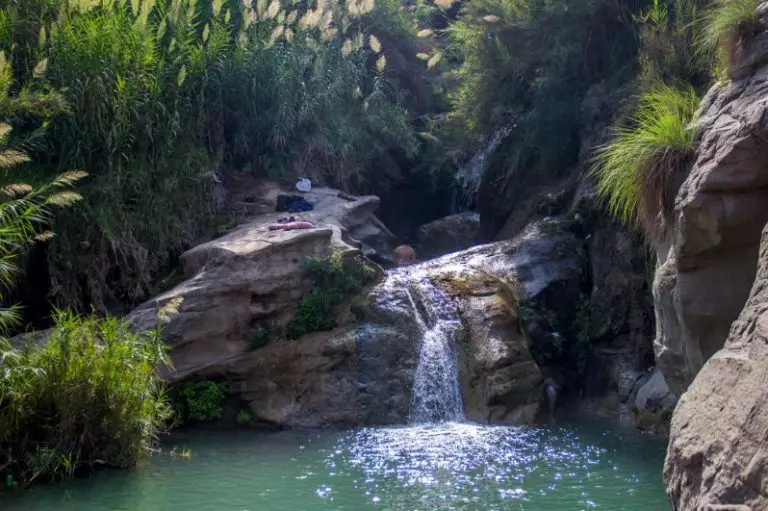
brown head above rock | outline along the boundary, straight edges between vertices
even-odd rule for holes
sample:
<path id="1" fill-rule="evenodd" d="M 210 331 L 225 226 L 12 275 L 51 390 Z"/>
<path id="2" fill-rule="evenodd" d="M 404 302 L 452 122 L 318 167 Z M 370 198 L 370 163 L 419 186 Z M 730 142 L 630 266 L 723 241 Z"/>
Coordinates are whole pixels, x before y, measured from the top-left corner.
<path id="1" fill-rule="evenodd" d="M 408 265 L 417 263 L 416 256 L 416 252 L 411 246 L 407 245 L 402 245 L 397 247 L 394 251 L 394 256 L 395 260 L 398 265 Z"/>

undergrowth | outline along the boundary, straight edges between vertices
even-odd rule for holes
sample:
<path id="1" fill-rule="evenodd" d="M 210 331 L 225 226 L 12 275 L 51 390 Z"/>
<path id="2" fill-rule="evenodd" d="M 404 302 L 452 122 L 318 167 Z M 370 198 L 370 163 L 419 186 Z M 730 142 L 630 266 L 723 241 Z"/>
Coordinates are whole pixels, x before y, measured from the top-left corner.
<path id="1" fill-rule="evenodd" d="M 377 276 L 376 270 L 360 257 L 345 263 L 340 251 L 333 250 L 327 257 L 319 259 L 307 259 L 303 264 L 303 270 L 306 276 L 314 282 L 313 290 L 302 297 L 298 309 L 286 328 L 286 334 L 289 339 L 297 339 L 307 333 L 332 330 L 336 325 L 335 307 L 341 303 L 346 298 L 359 292 L 367 285 L 373 282 Z"/>
<path id="2" fill-rule="evenodd" d="M 81 469 L 102 465 L 130 468 L 150 450 L 171 414 L 162 383 L 156 375 L 156 369 L 167 363 L 166 350 L 156 329 L 139 335 L 133 332 L 126 321 L 114 318 L 79 317 L 71 313 L 59 312 L 56 317 L 56 324 L 45 341 L 31 341 L 20 350 L 14 350 L 6 340 L 0 342 L 0 473 L 9 473 L 26 482 L 72 475 Z"/>
<path id="3" fill-rule="evenodd" d="M 227 383 L 222 381 L 202 380 L 192 380 L 183 383 L 180 387 L 173 392 L 172 400 L 176 418 L 182 422 L 208 422 L 218 420 L 222 415 L 227 393 Z"/>

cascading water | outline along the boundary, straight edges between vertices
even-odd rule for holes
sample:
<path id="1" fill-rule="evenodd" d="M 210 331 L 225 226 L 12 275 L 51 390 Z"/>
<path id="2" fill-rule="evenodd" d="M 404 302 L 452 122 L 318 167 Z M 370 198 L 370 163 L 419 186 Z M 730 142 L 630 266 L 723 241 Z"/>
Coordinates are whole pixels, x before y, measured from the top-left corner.
<path id="1" fill-rule="evenodd" d="M 425 275 L 411 282 L 407 291 L 421 334 L 418 363 L 414 379 L 410 418 L 410 423 L 430 423 L 463 421 L 464 417 L 456 358 L 456 347 L 462 328 L 453 302 L 441 291 L 432 284 Z"/>
<path id="2" fill-rule="evenodd" d="M 452 208 L 454 213 L 458 213 L 474 209 L 474 200 L 473 196 L 479 188 L 487 160 L 498 148 L 501 143 L 512 131 L 517 125 L 513 122 L 509 122 L 498 130 L 488 142 L 482 151 L 475 154 L 467 164 L 460 167 L 457 172 L 455 178 L 457 186 L 456 192 L 454 195 Z"/>

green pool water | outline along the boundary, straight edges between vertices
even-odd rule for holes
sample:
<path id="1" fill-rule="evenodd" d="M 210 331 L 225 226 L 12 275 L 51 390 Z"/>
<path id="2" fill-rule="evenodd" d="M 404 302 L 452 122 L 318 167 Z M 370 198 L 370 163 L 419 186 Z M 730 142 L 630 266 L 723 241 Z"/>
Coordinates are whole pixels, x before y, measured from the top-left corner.
<path id="1" fill-rule="evenodd" d="M 0 496 L 2 511 L 95 511 L 124 510 L 157 511 L 240 511 L 357 510 L 372 509 L 409 511 L 430 510 L 497 510 L 564 511 L 577 510 L 642 511 L 669 510 L 660 479 L 665 444 L 630 432 L 618 432 L 597 424 L 528 428 L 492 427 L 450 422 L 442 425 L 336 431 L 294 431 L 266 434 L 245 431 L 203 432 L 174 437 L 166 446 L 188 447 L 194 454 L 189 460 L 157 455 L 141 463 L 136 471 L 104 471 L 83 479 L 30 489 L 20 494 Z"/>

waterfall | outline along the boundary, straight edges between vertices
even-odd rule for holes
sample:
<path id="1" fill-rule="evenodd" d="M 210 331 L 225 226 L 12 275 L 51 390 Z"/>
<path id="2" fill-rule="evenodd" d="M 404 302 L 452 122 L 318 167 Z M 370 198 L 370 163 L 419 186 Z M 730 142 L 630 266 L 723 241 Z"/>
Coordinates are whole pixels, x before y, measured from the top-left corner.
<path id="1" fill-rule="evenodd" d="M 435 287 L 426 276 L 411 281 L 407 292 L 417 320 L 421 336 L 419 350 L 419 359 L 415 375 L 411 402 L 410 423 L 431 423 L 451 421 L 462 421 L 464 416 L 457 365 L 456 347 L 462 332 L 462 326 L 453 302 L 440 290 Z"/>
<path id="2" fill-rule="evenodd" d="M 482 180 L 483 174 L 487 160 L 498 148 L 501 143 L 511 132 L 517 125 L 513 122 L 509 122 L 495 132 L 482 151 L 476 153 L 466 165 L 460 167 L 457 172 L 455 178 L 457 189 L 454 195 L 452 210 L 457 213 L 474 209 L 474 199 L 473 195 L 479 187 Z"/>

